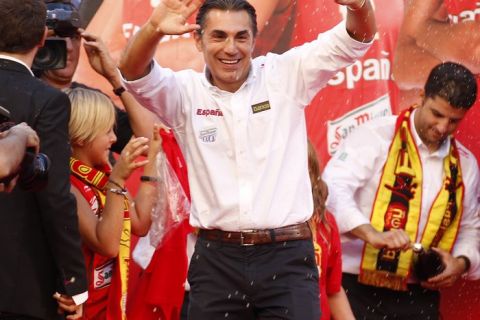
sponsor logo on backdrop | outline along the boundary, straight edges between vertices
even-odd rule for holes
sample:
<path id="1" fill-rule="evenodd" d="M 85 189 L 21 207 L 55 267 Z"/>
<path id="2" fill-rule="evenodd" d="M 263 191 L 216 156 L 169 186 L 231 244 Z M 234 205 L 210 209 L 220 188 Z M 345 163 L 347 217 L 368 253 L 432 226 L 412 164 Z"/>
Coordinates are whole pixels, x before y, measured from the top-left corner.
<path id="1" fill-rule="evenodd" d="M 355 130 L 359 126 L 364 123 L 373 119 L 393 114 L 392 113 L 388 94 L 381 97 L 373 101 L 359 107 L 349 112 L 338 118 L 327 122 L 327 133 L 328 151 L 331 156 L 337 151 L 339 144 Z"/>
<path id="2" fill-rule="evenodd" d="M 391 80 L 391 61 L 388 59 L 389 53 L 383 50 L 381 54 L 386 57 L 380 59 L 372 58 L 361 61 L 357 60 L 353 64 L 338 72 L 328 83 L 329 85 L 334 86 L 340 85 L 344 83 L 347 89 L 354 89 L 356 83 L 362 80 L 366 81 Z"/>

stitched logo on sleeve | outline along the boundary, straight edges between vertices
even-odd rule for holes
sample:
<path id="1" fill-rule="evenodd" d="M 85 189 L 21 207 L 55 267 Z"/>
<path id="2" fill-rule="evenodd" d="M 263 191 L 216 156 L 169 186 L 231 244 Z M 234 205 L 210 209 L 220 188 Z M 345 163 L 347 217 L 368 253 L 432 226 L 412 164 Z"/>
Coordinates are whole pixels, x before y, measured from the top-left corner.
<path id="1" fill-rule="evenodd" d="M 112 259 L 107 262 L 99 267 L 95 268 L 94 273 L 94 288 L 97 289 L 105 287 L 111 284 L 113 274 L 114 260 L 115 259 Z"/>
<path id="2" fill-rule="evenodd" d="M 202 142 L 211 143 L 216 141 L 217 133 L 217 128 L 209 128 L 201 131 L 199 137 Z"/>
<path id="3" fill-rule="evenodd" d="M 269 101 L 265 101 L 260 103 L 252 105 L 252 110 L 254 114 L 257 113 L 269 110 L 271 109 Z"/>

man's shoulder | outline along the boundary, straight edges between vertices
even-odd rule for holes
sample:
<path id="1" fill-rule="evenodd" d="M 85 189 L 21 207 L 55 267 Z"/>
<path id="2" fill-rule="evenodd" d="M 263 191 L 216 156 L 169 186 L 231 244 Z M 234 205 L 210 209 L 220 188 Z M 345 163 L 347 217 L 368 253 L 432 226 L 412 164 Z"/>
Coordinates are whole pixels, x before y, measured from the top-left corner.
<path id="1" fill-rule="evenodd" d="M 466 166 L 476 168 L 478 169 L 477 160 L 474 154 L 458 140 L 455 140 L 462 165 L 464 168 Z"/>

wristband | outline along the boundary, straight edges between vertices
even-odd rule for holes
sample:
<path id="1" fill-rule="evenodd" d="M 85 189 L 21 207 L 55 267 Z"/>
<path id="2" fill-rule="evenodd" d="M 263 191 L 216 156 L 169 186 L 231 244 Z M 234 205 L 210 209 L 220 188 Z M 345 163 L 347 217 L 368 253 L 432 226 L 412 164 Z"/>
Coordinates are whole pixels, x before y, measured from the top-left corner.
<path id="1" fill-rule="evenodd" d="M 471 263 L 469 258 L 463 255 L 461 255 L 455 258 L 459 259 L 463 259 L 465 262 L 465 271 L 463 272 L 468 272 L 469 268 L 470 270 Z"/>
<path id="2" fill-rule="evenodd" d="M 160 180 L 158 177 L 156 177 L 143 175 L 140 177 L 140 181 L 145 182 L 156 182 Z"/>
<path id="3" fill-rule="evenodd" d="M 120 97 L 122 94 L 123 93 L 126 91 L 124 87 L 122 86 L 120 86 L 120 87 L 113 89 L 114 94 Z"/>
<path id="4" fill-rule="evenodd" d="M 120 189 L 111 188 L 107 189 L 107 190 L 115 194 L 121 195 L 125 197 L 127 195 L 127 191 L 124 189 Z"/>
<path id="5" fill-rule="evenodd" d="M 359 6 L 355 8 L 350 7 L 352 6 L 347 6 L 348 10 L 352 11 L 356 11 L 359 10 L 364 7 L 364 6 L 366 2 L 366 0 L 363 0 Z"/>
<path id="6" fill-rule="evenodd" d="M 124 192 L 126 192 L 127 191 L 124 186 L 123 186 L 111 179 L 108 179 L 108 182 L 114 185 Z"/>

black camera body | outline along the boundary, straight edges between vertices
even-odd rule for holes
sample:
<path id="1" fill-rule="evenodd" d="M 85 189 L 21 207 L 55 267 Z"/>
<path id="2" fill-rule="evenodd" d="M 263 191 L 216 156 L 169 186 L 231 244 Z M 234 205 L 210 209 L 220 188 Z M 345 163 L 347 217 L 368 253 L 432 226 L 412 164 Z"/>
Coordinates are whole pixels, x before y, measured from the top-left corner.
<path id="1" fill-rule="evenodd" d="M 17 182 L 19 186 L 28 191 L 38 191 L 45 187 L 48 182 L 48 174 L 50 166 L 50 160 L 46 154 L 40 153 L 36 153 L 34 148 L 26 148 L 25 154 L 19 167 L 19 170 L 7 177 L 0 179 L 0 183 L 7 184 L 19 174 L 19 178 Z M 16 124 L 11 121 L 9 110 L 0 107 L 0 133 L 8 130 Z"/>
<path id="2" fill-rule="evenodd" d="M 55 36 L 47 38 L 45 45 L 41 48 L 39 50 L 35 57 L 32 67 L 33 70 L 42 70 L 61 69 L 65 67 L 67 58 L 66 37 L 72 37 L 76 35 L 80 26 L 80 16 L 76 7 L 69 1 L 60 0 L 54 1 L 45 0 L 47 8 L 47 16 L 46 25 L 48 29 L 53 30 Z"/>

